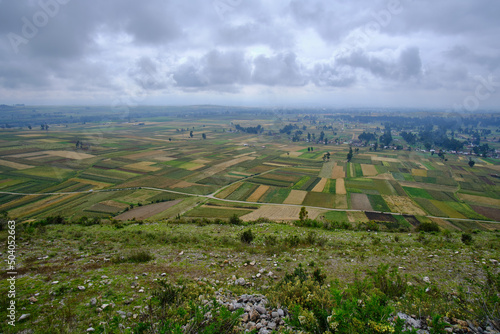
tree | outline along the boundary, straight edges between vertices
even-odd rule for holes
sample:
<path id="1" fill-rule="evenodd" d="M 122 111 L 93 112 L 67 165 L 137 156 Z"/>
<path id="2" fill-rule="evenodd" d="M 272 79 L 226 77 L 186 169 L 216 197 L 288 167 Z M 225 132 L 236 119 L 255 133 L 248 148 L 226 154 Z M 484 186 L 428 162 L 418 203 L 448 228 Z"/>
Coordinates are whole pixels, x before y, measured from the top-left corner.
<path id="1" fill-rule="evenodd" d="M 193 138 L 193 131 L 190 131 L 190 138 Z"/>
<path id="2" fill-rule="evenodd" d="M 351 148 L 350 146 L 349 153 L 347 155 L 347 162 L 350 162 L 353 156 L 352 146 Z"/>
<path id="3" fill-rule="evenodd" d="M 378 147 L 378 142 L 375 142 L 374 147 L 373 146 L 374 151 L 376 151 Z"/>
<path id="4" fill-rule="evenodd" d="M 475 161 L 473 161 L 470 157 L 468 164 L 471 168 L 475 165 Z"/>
<path id="5" fill-rule="evenodd" d="M 302 221 L 307 220 L 308 218 L 308 213 L 305 207 L 301 207 L 301 209 L 299 213 L 299 220 Z"/>
<path id="6" fill-rule="evenodd" d="M 204 139 L 206 139 L 206 135 L 204 132 L 202 135 L 203 140 Z"/>

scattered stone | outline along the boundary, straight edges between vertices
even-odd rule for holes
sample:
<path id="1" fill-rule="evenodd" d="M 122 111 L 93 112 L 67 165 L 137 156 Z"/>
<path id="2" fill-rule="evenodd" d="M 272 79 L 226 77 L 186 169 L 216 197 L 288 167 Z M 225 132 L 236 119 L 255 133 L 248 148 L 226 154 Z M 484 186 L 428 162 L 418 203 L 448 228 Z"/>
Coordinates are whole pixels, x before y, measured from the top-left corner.
<path id="1" fill-rule="evenodd" d="M 32 303 L 34 303 L 38 301 L 37 298 L 36 298 L 32 296 L 32 297 L 29 298 L 29 301 Z"/>
<path id="2" fill-rule="evenodd" d="M 60 282 L 58 281 L 53 281 L 52 284 L 58 284 Z"/>
<path id="3" fill-rule="evenodd" d="M 86 289 L 85 286 L 78 286 L 78 289 L 82 291 L 84 291 Z"/>
<path id="4" fill-rule="evenodd" d="M 161 275 L 162 277 L 166 276 L 166 273 L 162 273 Z"/>
<path id="5" fill-rule="evenodd" d="M 427 276 L 423 278 L 423 280 L 425 283 L 429 283 L 430 285 L 431 282 L 429 278 L 429 276 L 428 278 Z"/>
<path id="6" fill-rule="evenodd" d="M 90 327 L 85 331 L 89 332 L 93 332 L 96 330 L 92 327 Z"/>
<path id="7" fill-rule="evenodd" d="M 110 304 L 103 304 L 101 307 L 102 310 L 106 309 L 109 305 Z"/>
<path id="8" fill-rule="evenodd" d="M 184 251 L 182 251 L 177 255 L 182 256 L 184 253 Z"/>

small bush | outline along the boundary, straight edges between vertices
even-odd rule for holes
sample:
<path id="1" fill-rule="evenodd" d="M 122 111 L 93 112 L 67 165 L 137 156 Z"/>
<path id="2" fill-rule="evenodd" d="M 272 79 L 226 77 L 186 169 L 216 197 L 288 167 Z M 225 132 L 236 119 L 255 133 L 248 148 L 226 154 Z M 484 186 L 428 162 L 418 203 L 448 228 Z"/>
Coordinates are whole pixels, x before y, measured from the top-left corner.
<path id="1" fill-rule="evenodd" d="M 461 237 L 461 241 L 465 244 L 467 245 L 471 245 L 473 243 L 473 239 L 471 235 L 472 234 L 464 233 L 463 233 Z"/>
<path id="2" fill-rule="evenodd" d="M 241 233 L 240 238 L 241 241 L 248 244 L 252 243 L 253 239 L 254 241 L 254 236 L 251 230 L 252 229 L 249 229 Z"/>
<path id="3" fill-rule="evenodd" d="M 141 251 L 134 251 L 124 256 L 122 256 L 118 258 L 116 258 L 114 262 L 119 263 L 143 263 L 148 262 L 154 259 L 154 257 L 149 251 L 143 250 L 139 250 Z"/>
<path id="4" fill-rule="evenodd" d="M 242 221 L 238 216 L 239 215 L 236 214 L 232 215 L 229 219 L 229 224 L 235 225 L 239 225 L 243 222 Z"/>
<path id="5" fill-rule="evenodd" d="M 438 225 L 434 222 L 422 222 L 416 229 L 416 231 L 427 232 L 439 232 L 440 230 Z"/>

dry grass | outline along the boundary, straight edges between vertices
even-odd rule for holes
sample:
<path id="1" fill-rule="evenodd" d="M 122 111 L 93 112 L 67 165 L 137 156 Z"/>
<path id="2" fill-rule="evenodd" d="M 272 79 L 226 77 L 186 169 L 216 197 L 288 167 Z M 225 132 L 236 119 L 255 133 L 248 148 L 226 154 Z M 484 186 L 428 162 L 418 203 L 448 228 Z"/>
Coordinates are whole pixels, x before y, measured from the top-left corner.
<path id="1" fill-rule="evenodd" d="M 143 152 L 127 155 L 122 158 L 124 158 L 132 160 L 137 160 L 145 157 L 154 156 L 160 156 L 165 155 L 165 152 L 161 150 L 156 150 L 152 151 L 149 151 Z"/>
<path id="2" fill-rule="evenodd" d="M 48 155 L 66 158 L 68 159 L 81 160 L 95 157 L 96 156 L 90 154 L 78 152 L 68 151 L 44 151 L 43 153 Z"/>
<path id="3" fill-rule="evenodd" d="M 72 181 L 80 183 L 92 185 L 96 187 L 95 189 L 102 189 L 107 187 L 108 186 L 113 185 L 110 183 L 108 183 L 91 180 L 87 179 L 76 178 L 72 178 L 67 181 Z"/>
<path id="4" fill-rule="evenodd" d="M 171 186 L 173 188 L 186 188 L 191 186 L 195 186 L 199 184 L 183 181 L 181 181 L 176 183 Z"/>
<path id="5" fill-rule="evenodd" d="M 283 204 L 302 204 L 303 201 L 307 194 L 307 191 L 297 190 L 291 190 L 290 194 L 288 196 L 283 202 Z"/>
<path id="6" fill-rule="evenodd" d="M 27 169 L 35 167 L 34 166 L 18 163 L 4 160 L 0 160 L 0 165 L 16 169 L 17 170 L 22 170 Z"/>
<path id="7" fill-rule="evenodd" d="M 322 178 L 316 185 L 312 190 L 314 192 L 322 192 L 325 186 L 328 179 L 326 178 Z"/>
<path id="8" fill-rule="evenodd" d="M 324 178 L 331 178 L 333 169 L 335 165 L 335 162 L 331 161 L 332 162 L 327 162 L 323 164 L 318 176 Z"/>
<path id="9" fill-rule="evenodd" d="M 337 165 L 333 167 L 331 177 L 333 179 L 341 179 L 345 178 L 345 173 L 343 167 Z"/>
<path id="10" fill-rule="evenodd" d="M 363 212 L 347 212 L 347 214 L 349 221 L 353 223 L 364 222 L 368 222 L 369 220 Z"/>
<path id="11" fill-rule="evenodd" d="M 371 157 L 372 161 L 381 161 L 390 162 L 399 163 L 400 161 L 400 160 L 393 158 L 389 158 L 377 156 L 373 156 Z"/>
<path id="12" fill-rule="evenodd" d="M 480 196 L 465 194 L 463 194 L 459 193 L 458 196 L 460 199 L 474 203 L 490 205 L 500 207 L 500 200 L 498 199 L 491 198 Z"/>
<path id="13" fill-rule="evenodd" d="M 340 178 L 336 180 L 336 194 L 341 195 L 346 195 L 347 193 L 345 187 L 345 182 L 343 178 Z"/>
<path id="14" fill-rule="evenodd" d="M 374 176 L 378 174 L 378 173 L 374 165 L 365 164 L 361 164 L 361 168 L 364 176 Z"/>
<path id="15" fill-rule="evenodd" d="M 427 170 L 425 169 L 412 169 L 412 175 L 415 176 L 427 177 Z"/>
<path id="16" fill-rule="evenodd" d="M 255 159 L 255 157 L 243 156 L 238 157 L 240 158 L 233 159 L 213 166 L 203 171 L 196 175 L 191 178 L 190 179 L 191 182 L 196 182 L 203 179 L 214 175 L 225 170 L 227 168 L 245 161 Z"/>
<path id="17" fill-rule="evenodd" d="M 134 218 L 140 220 L 146 219 L 154 215 L 158 214 L 179 203 L 182 200 L 176 200 L 172 201 L 147 205 L 145 206 L 137 207 L 133 209 L 119 215 L 115 217 L 115 219 L 124 221 L 133 219 Z"/>
<path id="18" fill-rule="evenodd" d="M 155 167 L 150 165 L 156 164 L 156 162 L 142 161 L 143 162 L 138 162 L 133 164 L 125 165 L 123 168 L 131 170 L 135 170 L 147 172 L 153 172 L 157 171 L 161 169 L 160 167 Z"/>
<path id="19" fill-rule="evenodd" d="M 409 198 L 404 196 L 396 196 L 382 195 L 382 196 L 392 212 L 398 212 L 411 215 L 421 215 L 423 216 L 427 214 L 419 207 Z"/>
<path id="20" fill-rule="evenodd" d="M 270 187 L 266 185 L 260 185 L 246 200 L 246 201 L 251 202 L 257 202 L 262 196 Z"/>
<path id="21" fill-rule="evenodd" d="M 221 191 L 216 195 L 217 198 L 221 198 L 224 199 L 232 193 L 242 185 L 242 183 L 234 183 L 229 186 Z"/>
<path id="22" fill-rule="evenodd" d="M 346 209 L 348 208 L 347 195 L 342 195 L 336 194 L 335 197 L 335 208 L 340 209 Z"/>
<path id="23" fill-rule="evenodd" d="M 287 221 L 300 219 L 299 218 L 300 207 L 275 206 L 271 205 L 264 205 L 259 208 L 251 213 L 245 215 L 240 218 L 245 221 L 255 220 L 259 218 L 267 218 L 276 221 Z M 308 208 L 308 217 L 312 219 L 316 218 L 323 211 L 318 209 L 314 209 Z"/>

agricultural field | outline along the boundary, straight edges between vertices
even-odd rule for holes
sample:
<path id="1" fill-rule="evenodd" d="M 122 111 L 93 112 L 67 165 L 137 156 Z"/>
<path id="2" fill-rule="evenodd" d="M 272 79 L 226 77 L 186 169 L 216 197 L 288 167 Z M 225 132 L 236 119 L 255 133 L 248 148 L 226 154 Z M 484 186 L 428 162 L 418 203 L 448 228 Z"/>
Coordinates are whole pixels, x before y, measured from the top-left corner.
<path id="1" fill-rule="evenodd" d="M 51 126 L 49 130 L 28 129 L 22 126 L 5 128 L 0 131 L 0 209 L 20 220 L 37 219 L 52 215 L 61 215 L 72 221 L 85 217 L 124 220 L 135 218 L 140 220 L 165 219 L 176 217 L 214 217 L 227 218 L 233 215 L 291 221 L 296 219 L 301 206 L 323 212 L 308 217 L 342 217 L 341 221 L 366 220 L 366 212 L 378 213 L 411 216 L 411 221 L 424 222 L 434 218 L 456 227 L 461 220 L 460 230 L 469 223 L 482 229 L 489 229 L 500 221 L 500 161 L 490 152 L 490 157 L 426 150 L 421 146 L 406 147 L 403 138 L 393 130 L 393 143 L 387 147 L 357 140 L 362 132 L 382 133 L 380 118 L 373 117 L 373 121 L 337 113 L 318 113 L 308 116 L 298 113 L 292 118 L 278 122 L 264 110 L 248 112 L 240 109 L 225 114 L 215 110 L 201 113 L 194 107 L 188 110 L 171 109 L 166 113 L 154 109 L 144 117 L 137 116 L 129 121 L 95 122 L 68 122 Z M 302 129 L 302 137 L 298 141 L 280 131 L 285 125 Z M 306 133 L 319 137 L 321 131 L 334 139 L 326 143 L 307 139 Z M 485 136 L 491 148 L 499 148 L 493 131 Z M 245 131 L 261 124 L 264 130 L 258 134 Z M 349 147 L 355 148 L 351 161 L 346 161 Z M 231 207 L 238 204 L 255 203 L 243 209 Z M 212 200 L 218 200 L 218 208 L 205 205 Z M 340 119 L 343 123 L 342 130 L 337 126 Z"/>

